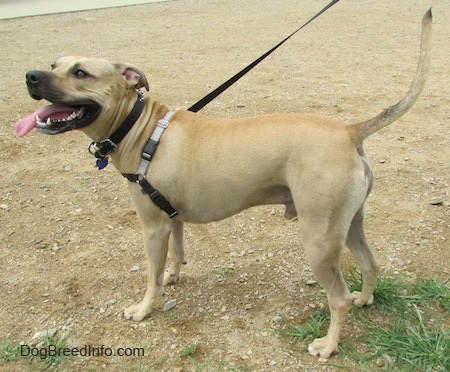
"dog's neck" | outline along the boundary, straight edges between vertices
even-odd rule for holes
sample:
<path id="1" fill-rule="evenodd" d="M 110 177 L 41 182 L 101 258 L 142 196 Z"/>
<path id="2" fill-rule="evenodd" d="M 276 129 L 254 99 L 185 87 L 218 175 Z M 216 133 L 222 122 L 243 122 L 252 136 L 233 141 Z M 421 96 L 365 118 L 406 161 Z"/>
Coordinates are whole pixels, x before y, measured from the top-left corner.
<path id="1" fill-rule="evenodd" d="M 82 131 L 91 139 L 96 142 L 99 142 L 108 138 L 116 131 L 131 112 L 135 104 L 140 97 L 138 91 L 133 89 L 128 91 L 122 100 L 130 103 L 126 106 L 116 105 L 113 106 L 109 105 L 103 108 L 103 112 L 100 117 L 96 122 L 84 128 L 80 129 Z"/>
<path id="2" fill-rule="evenodd" d="M 151 134 L 154 130 L 158 121 L 164 117 L 164 116 L 169 110 L 167 106 L 157 101 L 153 100 L 150 96 L 145 96 L 145 107 L 137 123 L 133 127 L 128 136 L 123 140 L 115 151 L 111 153 L 111 160 L 118 171 L 122 173 L 132 173 L 136 172 L 140 159 L 141 154 L 134 151 L 136 148 L 143 149 Z M 130 159 L 130 155 L 136 158 Z"/>
<path id="3" fill-rule="evenodd" d="M 99 141 L 94 141 L 89 145 L 89 150 L 96 158 L 103 159 L 116 149 L 120 143 L 127 135 L 133 127 L 136 122 L 139 118 L 143 111 L 145 103 L 143 94 L 137 89 L 137 98 L 132 109 L 130 110 L 128 114 L 107 138 Z"/>

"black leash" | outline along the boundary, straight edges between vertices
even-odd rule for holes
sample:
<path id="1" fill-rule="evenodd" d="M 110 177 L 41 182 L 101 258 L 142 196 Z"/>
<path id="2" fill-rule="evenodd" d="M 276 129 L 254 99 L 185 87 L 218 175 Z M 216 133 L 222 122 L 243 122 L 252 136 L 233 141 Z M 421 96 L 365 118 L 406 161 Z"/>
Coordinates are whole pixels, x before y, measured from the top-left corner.
<path id="1" fill-rule="evenodd" d="M 304 24 L 271 49 L 246 67 L 224 83 L 211 92 L 189 108 L 188 107 L 188 111 L 197 112 L 218 96 L 231 86 L 257 65 L 278 48 L 298 32 L 322 14 L 330 8 L 340 0 L 333 0 L 326 6 Z"/>

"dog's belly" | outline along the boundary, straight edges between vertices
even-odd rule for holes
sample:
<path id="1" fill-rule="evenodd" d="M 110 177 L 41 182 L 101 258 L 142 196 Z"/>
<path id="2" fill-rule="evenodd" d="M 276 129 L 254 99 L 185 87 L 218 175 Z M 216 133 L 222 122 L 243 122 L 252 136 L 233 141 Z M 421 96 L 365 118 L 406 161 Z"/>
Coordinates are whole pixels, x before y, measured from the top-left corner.
<path id="1" fill-rule="evenodd" d="M 283 185 L 273 185 L 264 189 L 244 190 L 240 189 L 238 193 L 230 190 L 226 193 L 216 193 L 213 189 L 196 196 L 191 197 L 188 203 L 184 202 L 179 211 L 179 218 L 187 222 L 204 223 L 221 220 L 236 214 L 248 208 L 260 205 L 279 204 L 283 204 L 286 206 L 285 217 L 289 219 L 296 217 L 297 213 L 293 201 L 291 193 L 288 187 Z"/>

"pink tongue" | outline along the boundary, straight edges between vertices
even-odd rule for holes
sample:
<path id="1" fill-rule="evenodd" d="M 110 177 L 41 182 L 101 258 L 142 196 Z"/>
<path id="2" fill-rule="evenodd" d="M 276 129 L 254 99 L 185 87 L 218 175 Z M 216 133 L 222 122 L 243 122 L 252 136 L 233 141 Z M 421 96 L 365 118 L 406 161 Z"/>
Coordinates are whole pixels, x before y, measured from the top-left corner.
<path id="1" fill-rule="evenodd" d="M 16 133 L 19 137 L 22 137 L 29 133 L 35 126 L 36 124 L 36 113 L 33 113 L 27 117 L 17 121 L 14 128 Z"/>
<path id="2" fill-rule="evenodd" d="M 67 106 L 53 105 L 49 105 L 40 108 L 30 115 L 16 122 L 15 127 L 15 131 L 18 136 L 22 137 L 29 133 L 36 125 L 36 114 L 45 122 L 49 117 L 53 120 L 64 119 L 70 116 L 74 112 L 78 109 L 71 107 Z"/>

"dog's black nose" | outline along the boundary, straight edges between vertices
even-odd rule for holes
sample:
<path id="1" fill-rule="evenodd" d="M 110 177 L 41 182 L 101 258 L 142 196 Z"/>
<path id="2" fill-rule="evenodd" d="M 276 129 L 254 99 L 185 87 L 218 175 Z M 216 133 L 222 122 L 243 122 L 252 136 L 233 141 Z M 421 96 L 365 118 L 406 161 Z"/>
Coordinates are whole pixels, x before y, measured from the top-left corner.
<path id="1" fill-rule="evenodd" d="M 26 73 L 26 80 L 27 84 L 34 84 L 38 83 L 44 79 L 45 75 L 46 74 L 42 71 L 39 71 L 33 70 Z"/>

